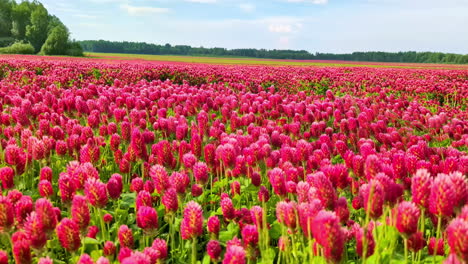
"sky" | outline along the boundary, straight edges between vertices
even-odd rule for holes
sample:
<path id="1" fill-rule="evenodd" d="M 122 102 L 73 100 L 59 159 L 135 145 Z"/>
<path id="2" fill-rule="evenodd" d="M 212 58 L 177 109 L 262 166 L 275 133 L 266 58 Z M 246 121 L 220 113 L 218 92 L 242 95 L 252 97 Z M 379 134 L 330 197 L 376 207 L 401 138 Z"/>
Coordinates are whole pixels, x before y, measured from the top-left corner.
<path id="1" fill-rule="evenodd" d="M 317 52 L 346 53 L 357 51 L 435 51 L 468 54 L 468 0 L 83 0 L 82 0 L 40 0 L 51 13 L 59 17 L 70 30 L 75 40 L 93 40 L 132 41 L 162 44 L 200 46 L 207 47 L 284 49 L 306 50 L 313 53 Z"/>

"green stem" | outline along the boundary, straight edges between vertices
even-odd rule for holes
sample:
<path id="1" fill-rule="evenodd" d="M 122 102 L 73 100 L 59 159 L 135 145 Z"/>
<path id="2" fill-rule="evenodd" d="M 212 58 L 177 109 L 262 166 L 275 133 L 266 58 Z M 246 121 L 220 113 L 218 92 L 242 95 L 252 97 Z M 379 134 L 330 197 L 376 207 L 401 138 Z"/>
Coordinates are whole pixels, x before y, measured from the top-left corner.
<path id="1" fill-rule="evenodd" d="M 437 224 L 436 237 L 436 241 L 434 250 L 433 255 L 433 263 L 436 263 L 436 257 L 438 246 L 438 240 L 440 237 L 441 228 L 442 216 L 440 215 L 439 214 L 437 218 L 438 220 Z"/>
<path id="2" fill-rule="evenodd" d="M 406 238 L 404 238 L 404 251 L 405 263 L 408 263 L 408 242 Z"/>
<path id="3" fill-rule="evenodd" d="M 102 235 L 101 236 L 104 242 L 105 241 L 107 240 L 107 232 L 105 223 L 103 217 L 104 219 L 104 213 L 102 209 L 100 208 L 97 209 L 99 213 L 98 212 L 98 216 L 100 219 L 101 231 Z"/>
<path id="4" fill-rule="evenodd" d="M 195 237 L 193 238 L 192 247 L 192 264 L 196 264 L 197 262 L 197 238 Z"/>

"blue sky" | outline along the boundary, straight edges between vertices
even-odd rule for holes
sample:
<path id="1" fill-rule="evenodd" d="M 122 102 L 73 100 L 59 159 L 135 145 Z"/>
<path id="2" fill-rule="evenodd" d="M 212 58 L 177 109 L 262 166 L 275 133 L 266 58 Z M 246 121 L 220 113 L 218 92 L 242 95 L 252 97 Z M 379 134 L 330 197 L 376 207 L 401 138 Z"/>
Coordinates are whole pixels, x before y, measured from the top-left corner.
<path id="1" fill-rule="evenodd" d="M 140 41 L 161 44 L 169 43 L 173 45 L 180 44 L 209 47 L 285 49 L 302 49 L 314 52 L 391 51 L 438 51 L 468 54 L 468 0 L 269 0 L 97 0 L 41 0 L 52 14 L 57 15 L 68 27 L 72 33 L 72 37 L 78 40 L 93 39 Z"/>

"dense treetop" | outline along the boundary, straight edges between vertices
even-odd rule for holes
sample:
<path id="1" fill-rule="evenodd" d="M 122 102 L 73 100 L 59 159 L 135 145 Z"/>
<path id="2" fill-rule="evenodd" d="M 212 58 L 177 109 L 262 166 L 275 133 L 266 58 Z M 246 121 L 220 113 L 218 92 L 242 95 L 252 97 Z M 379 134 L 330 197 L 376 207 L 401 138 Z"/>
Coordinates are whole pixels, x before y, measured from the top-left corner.
<path id="1" fill-rule="evenodd" d="M 13 0 L 0 0 L 0 53 L 40 53 L 46 55 L 82 55 L 82 50 L 80 46 L 70 40 L 69 35 L 69 31 L 59 18 L 48 13 L 47 9 L 39 1 L 23 1 L 19 3 Z"/>
<path id="2" fill-rule="evenodd" d="M 117 53 L 147 54 L 166 55 L 185 55 L 208 56 L 222 56 L 245 57 L 281 59 L 318 60 L 369 61 L 383 62 L 430 63 L 445 63 L 464 64 L 468 63 L 468 54 L 466 55 L 432 52 L 416 52 L 412 51 L 395 53 L 385 52 L 356 52 L 349 54 L 316 53 L 314 54 L 304 50 L 277 50 L 255 49 L 237 49 L 215 48 L 193 47 L 185 45 L 177 45 L 173 46 L 169 44 L 161 45 L 142 42 L 122 42 L 99 40 L 78 41 L 85 51 L 94 52 Z"/>

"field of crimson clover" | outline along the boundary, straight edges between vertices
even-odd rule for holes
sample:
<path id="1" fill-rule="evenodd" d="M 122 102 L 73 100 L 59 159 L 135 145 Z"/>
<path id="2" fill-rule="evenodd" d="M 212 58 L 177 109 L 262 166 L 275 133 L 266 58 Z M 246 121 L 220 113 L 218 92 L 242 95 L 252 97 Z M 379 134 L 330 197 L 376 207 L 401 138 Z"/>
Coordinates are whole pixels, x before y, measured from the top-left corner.
<path id="1" fill-rule="evenodd" d="M 468 70 L 397 69 L 377 68 L 227 66 L 120 61 L 111 63 L 89 60 L 34 60 L 10 59 L 0 61 L 0 263 L 82 263 L 136 263 L 141 264 L 174 263 L 465 263 L 468 259 Z"/>

